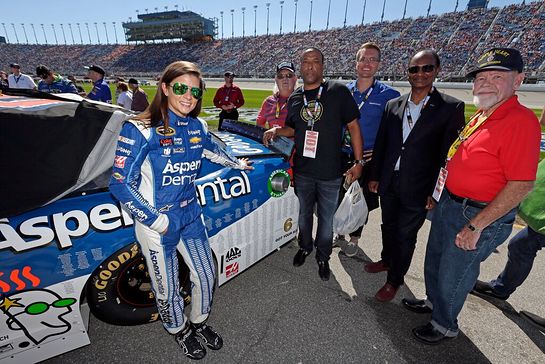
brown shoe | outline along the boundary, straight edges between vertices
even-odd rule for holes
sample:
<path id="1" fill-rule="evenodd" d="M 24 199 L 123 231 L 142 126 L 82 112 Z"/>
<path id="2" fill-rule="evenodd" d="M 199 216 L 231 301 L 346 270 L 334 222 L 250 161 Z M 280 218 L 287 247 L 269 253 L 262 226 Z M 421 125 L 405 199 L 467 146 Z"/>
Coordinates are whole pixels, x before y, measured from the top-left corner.
<path id="1" fill-rule="evenodd" d="M 380 261 L 372 263 L 369 263 L 364 266 L 364 270 L 369 273 L 378 273 L 384 271 L 388 271 L 389 269 L 389 267 L 385 265 L 383 261 L 381 259 Z"/>
<path id="2" fill-rule="evenodd" d="M 375 296 L 376 299 L 381 302 L 387 302 L 392 300 L 395 296 L 397 292 L 399 287 L 396 287 L 391 284 L 387 282 L 381 289 L 379 289 Z"/>

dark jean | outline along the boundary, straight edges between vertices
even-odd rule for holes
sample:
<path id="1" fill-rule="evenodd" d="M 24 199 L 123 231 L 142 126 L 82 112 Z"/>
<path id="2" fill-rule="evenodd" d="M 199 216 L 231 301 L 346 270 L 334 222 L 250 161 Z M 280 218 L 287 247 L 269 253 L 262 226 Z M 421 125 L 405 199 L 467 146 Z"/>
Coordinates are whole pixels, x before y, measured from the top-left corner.
<path id="1" fill-rule="evenodd" d="M 333 229 L 333 217 L 336 211 L 339 191 L 340 186 L 342 182 L 342 178 L 324 181 L 301 175 L 295 173 L 295 191 L 299 201 L 299 247 L 310 253 L 313 249 L 314 244 L 316 247 L 316 259 L 319 261 L 328 261 L 332 251 Z M 312 232 L 313 228 L 313 214 L 315 204 L 317 208 L 318 223 L 316 237 L 313 244 Z"/>
<path id="2" fill-rule="evenodd" d="M 431 323 L 439 331 L 448 337 L 456 336 L 459 331 L 457 318 L 462 309 L 467 296 L 474 286 L 480 273 L 480 263 L 486 259 L 494 250 L 508 238 L 518 209 L 513 209 L 487 227 L 482 231 L 475 250 L 469 251 L 458 248 L 455 244 L 456 235 L 473 217 L 479 213 L 482 209 L 454 201 L 444 192 L 440 202 L 435 208 L 426 253 L 424 271 L 427 297 L 433 306 L 432 319 Z"/>
<path id="3" fill-rule="evenodd" d="M 526 227 L 514 236 L 510 241 L 508 247 L 508 260 L 504 269 L 496 279 L 490 282 L 493 289 L 498 295 L 507 297 L 513 293 L 525 280 L 528 276 L 532 268 L 534 260 L 538 251 L 545 247 L 545 235 L 539 233 L 528 227 Z"/>

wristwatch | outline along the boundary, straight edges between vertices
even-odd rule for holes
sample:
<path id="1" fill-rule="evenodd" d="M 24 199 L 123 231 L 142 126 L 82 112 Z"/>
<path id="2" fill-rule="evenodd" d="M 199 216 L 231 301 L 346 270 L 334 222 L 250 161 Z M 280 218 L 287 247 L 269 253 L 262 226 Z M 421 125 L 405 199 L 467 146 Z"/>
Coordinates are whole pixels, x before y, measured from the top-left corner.
<path id="1" fill-rule="evenodd" d="M 477 227 L 470 223 L 469 222 L 466 226 L 469 230 L 476 233 L 480 233 L 482 230 L 482 229 Z"/>
<path id="2" fill-rule="evenodd" d="M 366 163 L 366 161 L 362 159 L 360 160 L 354 160 L 354 164 L 361 164 L 359 165 L 364 166 Z"/>

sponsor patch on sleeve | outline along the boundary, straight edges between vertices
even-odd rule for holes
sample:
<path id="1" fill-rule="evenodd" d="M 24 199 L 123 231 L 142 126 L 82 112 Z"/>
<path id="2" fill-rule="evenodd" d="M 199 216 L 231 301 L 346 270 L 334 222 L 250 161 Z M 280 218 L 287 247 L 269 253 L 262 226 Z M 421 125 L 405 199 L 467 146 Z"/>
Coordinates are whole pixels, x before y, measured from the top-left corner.
<path id="1" fill-rule="evenodd" d="M 125 162 L 127 158 L 126 156 L 116 156 L 114 160 L 114 166 L 118 168 L 124 168 L 125 164 Z"/>

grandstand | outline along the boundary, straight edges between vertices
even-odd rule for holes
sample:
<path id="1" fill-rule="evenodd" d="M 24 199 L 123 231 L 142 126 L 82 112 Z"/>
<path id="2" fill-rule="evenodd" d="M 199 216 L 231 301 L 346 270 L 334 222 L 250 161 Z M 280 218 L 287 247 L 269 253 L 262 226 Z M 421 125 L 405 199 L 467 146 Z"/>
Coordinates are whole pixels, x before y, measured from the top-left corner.
<path id="1" fill-rule="evenodd" d="M 416 51 L 423 48 L 434 48 L 439 52 L 443 65 L 440 77 L 446 81 L 460 81 L 479 53 L 492 46 L 514 47 L 520 50 L 526 62 L 527 82 L 536 82 L 545 79 L 545 1 L 536 1 L 500 8 L 480 8 L 425 17 L 413 18 L 325 30 L 253 37 L 235 38 L 205 42 L 173 42 L 154 44 L 103 45 L 38 45 L 0 44 L 0 64 L 7 66 L 11 62 L 19 62 L 25 71 L 31 73 L 37 65 L 43 63 L 64 74 L 83 74 L 83 65 L 100 64 L 112 75 L 155 76 L 174 60 L 186 60 L 198 63 L 206 77 L 220 76 L 227 68 L 244 77 L 260 78 L 273 76 L 275 64 L 282 60 L 290 59 L 297 63 L 301 51 L 307 47 L 314 46 L 323 49 L 326 59 L 326 75 L 330 77 L 354 78 L 354 62 L 356 50 L 365 41 L 376 41 L 383 50 L 383 62 L 379 77 L 392 80 L 401 80 L 405 78 L 405 70 L 409 57 Z"/>

